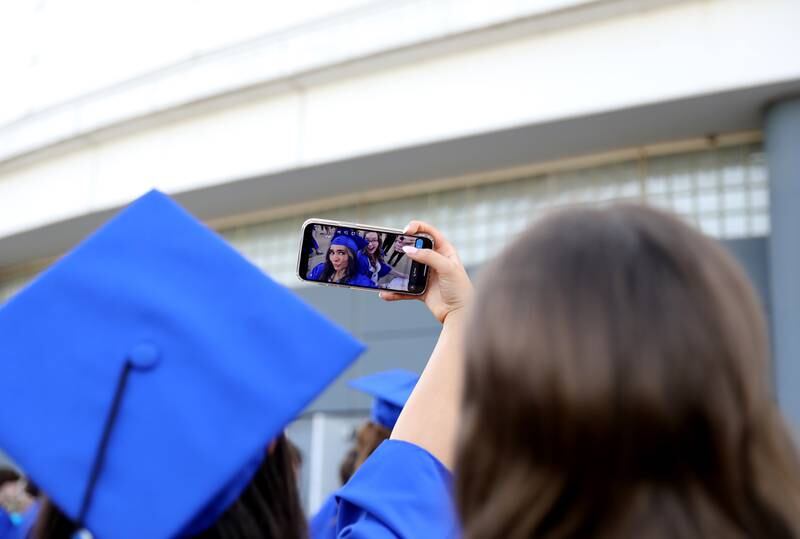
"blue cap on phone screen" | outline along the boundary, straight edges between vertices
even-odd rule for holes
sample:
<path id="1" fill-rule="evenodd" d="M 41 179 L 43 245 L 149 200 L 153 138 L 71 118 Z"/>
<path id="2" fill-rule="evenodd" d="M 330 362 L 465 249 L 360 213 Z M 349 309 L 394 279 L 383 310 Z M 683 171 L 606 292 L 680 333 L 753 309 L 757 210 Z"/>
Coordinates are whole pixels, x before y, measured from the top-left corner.
<path id="1" fill-rule="evenodd" d="M 330 245 L 341 245 L 346 247 L 355 253 L 359 252 L 359 249 L 354 240 L 353 240 L 348 236 L 337 236 L 332 239 Z"/>
<path id="2" fill-rule="evenodd" d="M 345 237 L 351 239 L 356 247 L 355 252 L 363 249 L 368 244 L 366 240 L 363 236 L 359 234 L 357 230 L 350 228 L 337 228 L 335 232 L 333 237 L 333 241 L 340 237 Z"/>
<path id="3" fill-rule="evenodd" d="M 134 202 L 12 298 L 0 311 L 0 409 L 14 412 L 0 414 L 0 446 L 67 516 L 99 538 L 169 537 L 198 533 L 213 523 L 247 486 L 264 457 L 266 447 L 296 415 L 361 353 L 363 346 L 247 261 L 223 240 L 163 194 L 153 191 Z M 323 358 L 309 343 L 310 334 L 328 350 Z"/>
<path id="4" fill-rule="evenodd" d="M 371 415 L 372 420 L 392 431 L 401 412 L 413 390 L 419 378 L 417 373 L 401 369 L 394 369 L 373 374 L 354 379 L 349 382 L 350 386 L 374 397 Z"/>

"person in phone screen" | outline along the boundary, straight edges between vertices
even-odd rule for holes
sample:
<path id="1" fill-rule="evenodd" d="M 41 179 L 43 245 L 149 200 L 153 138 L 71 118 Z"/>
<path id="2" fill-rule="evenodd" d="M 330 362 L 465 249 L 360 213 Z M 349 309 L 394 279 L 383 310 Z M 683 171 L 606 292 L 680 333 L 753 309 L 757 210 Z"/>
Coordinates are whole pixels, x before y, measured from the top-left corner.
<path id="1" fill-rule="evenodd" d="M 366 244 L 359 254 L 359 269 L 364 274 L 372 281 L 373 285 L 377 286 L 379 279 L 387 275 L 392 271 L 392 267 L 385 261 L 384 256 L 380 246 L 380 238 L 378 232 L 370 231 L 365 233 L 364 237 Z"/>
<path id="2" fill-rule="evenodd" d="M 374 231 L 369 231 L 364 234 L 365 246 L 359 253 L 359 270 L 371 280 L 374 286 L 379 286 L 380 280 L 384 278 L 397 280 L 402 279 L 408 280 L 408 275 L 401 272 L 385 261 L 384 254 L 380 246 L 381 242 L 379 233 Z"/>
<path id="3" fill-rule="evenodd" d="M 405 245 L 413 246 L 415 242 L 415 238 L 409 236 L 405 236 L 401 235 L 396 238 L 393 247 L 393 252 L 389 259 L 389 265 L 395 266 L 399 264 L 402 259 L 405 255 L 403 248 Z"/>
<path id="4" fill-rule="evenodd" d="M 326 256 L 326 260 L 313 268 L 308 275 L 309 279 L 323 282 L 370 287 L 375 287 L 372 281 L 359 270 L 358 255 L 358 249 L 354 240 L 347 236 L 341 234 L 332 240 Z"/>

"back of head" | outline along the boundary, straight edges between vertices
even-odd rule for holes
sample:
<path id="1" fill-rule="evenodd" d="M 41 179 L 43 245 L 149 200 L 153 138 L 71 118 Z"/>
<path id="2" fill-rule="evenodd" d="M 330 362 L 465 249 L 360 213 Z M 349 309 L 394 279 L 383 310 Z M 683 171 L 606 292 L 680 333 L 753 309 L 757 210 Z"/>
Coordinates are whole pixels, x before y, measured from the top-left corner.
<path id="1" fill-rule="evenodd" d="M 349 448 L 339 465 L 339 474 L 340 484 L 345 485 L 355 472 L 355 463 L 358 455 L 355 446 Z"/>
<path id="2" fill-rule="evenodd" d="M 485 269 L 467 336 L 463 425 L 457 463 L 457 495 L 466 537 L 692 537 L 794 537 L 799 534 L 800 480 L 797 458 L 771 392 L 766 329 L 758 302 L 744 274 L 719 245 L 667 214 L 636 206 L 618 206 L 602 210 L 574 209 L 551 216 L 527 232 Z"/>
<path id="3" fill-rule="evenodd" d="M 20 474 L 16 471 L 10 468 L 0 468 L 0 487 L 7 483 L 13 483 L 17 481 L 21 478 Z"/>
<path id="4" fill-rule="evenodd" d="M 297 486 L 297 448 L 282 434 L 277 440 L 271 452 L 263 461 L 250 482 L 240 495 L 211 526 L 193 537 L 200 539 L 236 539 L 263 538 L 300 539 L 308 536 L 307 523 L 302 507 Z M 71 539 L 79 527 L 50 501 L 46 500 L 39 514 L 32 536 L 37 539 Z"/>
<path id="5" fill-rule="evenodd" d="M 297 450 L 285 436 L 281 435 L 253 479 L 234 504 L 226 510 L 216 523 L 196 537 L 200 539 L 244 539 L 252 537 L 298 539 L 308 537 L 307 525 L 297 486 Z"/>
<path id="6" fill-rule="evenodd" d="M 353 448 L 345 455 L 340 468 L 340 474 L 343 484 L 347 482 L 351 476 L 383 442 L 389 438 L 401 412 L 419 379 L 419 373 L 403 369 L 390 369 L 351 379 L 347 385 L 374 398 L 370 418 L 356 430 Z"/>
<path id="7" fill-rule="evenodd" d="M 372 420 L 368 420 L 361 425 L 354 433 L 353 445 L 349 449 L 341 461 L 339 469 L 339 474 L 341 485 L 347 483 L 354 473 L 381 444 L 385 440 L 389 439 L 391 432 L 389 428 Z"/>
<path id="8" fill-rule="evenodd" d="M 372 421 L 366 421 L 358 430 L 356 434 L 355 448 L 356 452 L 354 460 L 354 466 L 353 471 L 357 470 L 377 448 L 381 443 L 389 438 L 391 434 L 391 430 L 384 426 Z"/>

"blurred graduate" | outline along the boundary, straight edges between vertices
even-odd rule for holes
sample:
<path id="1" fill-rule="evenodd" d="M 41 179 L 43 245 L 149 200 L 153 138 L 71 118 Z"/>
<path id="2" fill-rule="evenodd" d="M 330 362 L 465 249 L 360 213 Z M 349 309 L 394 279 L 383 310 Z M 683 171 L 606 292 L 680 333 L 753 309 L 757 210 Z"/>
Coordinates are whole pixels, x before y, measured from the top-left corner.
<path id="1" fill-rule="evenodd" d="M 96 538 L 161 538 L 190 536 L 208 538 L 307 537 L 307 524 L 301 509 L 292 454 L 282 429 L 362 352 L 363 346 L 267 276 L 166 196 L 154 191 L 139 199 L 51 267 L 0 309 L 0 381 L 0 408 L 19 410 L 14 415 L 0 414 L 0 445 L 42 490 L 45 497 L 30 536 L 37 538 L 69 538 L 85 532 Z M 450 472 L 430 451 L 408 441 L 387 440 L 340 492 L 336 537 L 449 537 L 455 528 L 449 495 Z M 309 329 L 331 348 L 324 358 L 306 346 Z M 5 520 L 0 522 L 11 534 L 20 531 Z"/>
<path id="2" fill-rule="evenodd" d="M 377 448 L 384 441 L 388 439 L 395 424 L 419 377 L 416 373 L 400 369 L 395 369 L 365 376 L 349 381 L 350 386 L 373 397 L 372 409 L 370 419 L 364 422 L 357 430 L 353 446 L 346 455 L 340 467 L 341 478 L 343 485 Z M 336 538 L 336 533 L 338 501 L 334 492 L 326 500 L 310 522 L 310 535 L 312 539 Z"/>

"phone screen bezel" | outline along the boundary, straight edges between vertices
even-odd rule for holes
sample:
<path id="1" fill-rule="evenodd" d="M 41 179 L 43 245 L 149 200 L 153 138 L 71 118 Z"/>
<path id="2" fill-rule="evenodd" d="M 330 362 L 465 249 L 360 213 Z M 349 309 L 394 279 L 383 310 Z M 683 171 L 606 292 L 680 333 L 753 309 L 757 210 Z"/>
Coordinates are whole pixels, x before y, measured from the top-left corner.
<path id="1" fill-rule="evenodd" d="M 312 244 L 313 225 L 332 226 L 353 229 L 369 232 L 385 233 L 415 237 L 424 241 L 423 248 L 433 248 L 433 241 L 431 237 L 425 234 L 404 234 L 402 230 L 354 223 L 321 219 L 309 219 L 302 224 L 301 231 L 301 240 L 298 253 L 297 270 L 297 277 L 304 282 L 322 285 L 356 289 L 370 291 L 388 291 L 411 295 L 423 295 L 427 289 L 429 278 L 429 271 L 428 266 L 420 264 L 423 268 L 424 285 L 420 291 L 401 290 L 358 285 L 316 281 L 307 278 L 308 270 L 308 256 L 305 256 Z M 415 262 L 411 264 L 419 264 Z"/>

